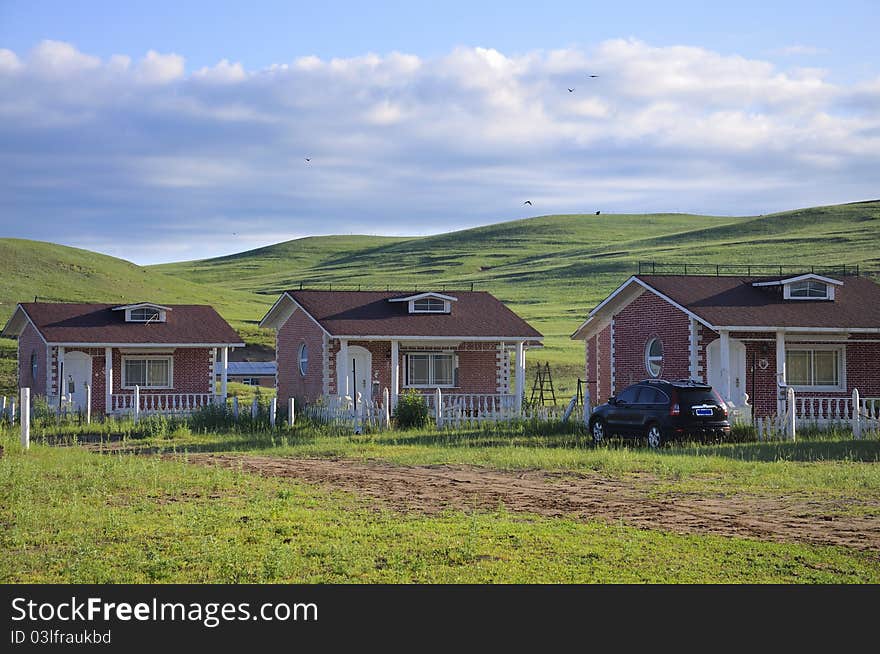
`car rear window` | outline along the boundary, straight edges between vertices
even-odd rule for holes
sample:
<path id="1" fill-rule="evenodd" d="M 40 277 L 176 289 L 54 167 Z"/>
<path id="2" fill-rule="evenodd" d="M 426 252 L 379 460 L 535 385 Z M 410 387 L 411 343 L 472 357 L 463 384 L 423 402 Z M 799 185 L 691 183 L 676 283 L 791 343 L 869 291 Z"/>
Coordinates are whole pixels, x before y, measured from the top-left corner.
<path id="1" fill-rule="evenodd" d="M 678 389 L 682 403 L 688 406 L 703 404 L 709 404 L 718 405 L 723 403 L 720 397 L 714 389 Z"/>
<path id="2" fill-rule="evenodd" d="M 665 404 L 668 400 L 667 396 L 661 391 L 657 389 L 645 386 L 640 388 L 638 403 L 643 404 Z"/>

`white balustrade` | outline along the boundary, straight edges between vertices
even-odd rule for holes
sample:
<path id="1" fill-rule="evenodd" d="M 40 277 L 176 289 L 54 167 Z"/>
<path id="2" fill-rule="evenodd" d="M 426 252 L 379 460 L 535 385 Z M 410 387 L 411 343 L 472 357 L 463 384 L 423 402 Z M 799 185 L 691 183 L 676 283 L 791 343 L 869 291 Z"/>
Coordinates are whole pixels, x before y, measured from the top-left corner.
<path id="1" fill-rule="evenodd" d="M 171 414 L 190 413 L 212 404 L 214 398 L 210 393 L 150 393 L 140 390 L 140 413 L 147 414 Z M 134 412 L 134 393 L 128 394 L 111 394 L 111 413 L 117 413 Z"/>

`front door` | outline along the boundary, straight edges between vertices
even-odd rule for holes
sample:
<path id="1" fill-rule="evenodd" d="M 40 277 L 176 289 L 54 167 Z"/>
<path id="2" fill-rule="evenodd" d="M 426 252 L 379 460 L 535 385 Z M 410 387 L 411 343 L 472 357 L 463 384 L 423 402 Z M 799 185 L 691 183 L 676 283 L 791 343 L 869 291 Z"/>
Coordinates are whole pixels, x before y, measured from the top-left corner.
<path id="1" fill-rule="evenodd" d="M 740 340 L 730 339 L 730 360 L 726 366 L 730 371 L 730 399 L 738 408 L 746 405 L 746 347 Z M 720 353 L 720 339 L 717 339 L 707 346 L 708 383 L 720 393 L 723 387 L 722 380 L 722 370 L 726 367 L 722 365 Z"/>
<path id="2" fill-rule="evenodd" d="M 85 411 L 87 399 L 86 390 L 86 385 L 91 383 L 92 371 L 92 363 L 91 356 L 83 352 L 66 352 L 64 358 L 62 393 L 65 397 L 69 396 L 72 402 L 71 409 L 75 411 Z"/>
<path id="3" fill-rule="evenodd" d="M 371 402 L 371 353 L 365 348 L 358 346 L 351 346 L 349 349 L 349 371 L 350 377 L 349 388 L 352 389 L 351 395 L 355 403 L 358 403 L 358 394 L 360 394 L 360 401 L 367 402 Z"/>

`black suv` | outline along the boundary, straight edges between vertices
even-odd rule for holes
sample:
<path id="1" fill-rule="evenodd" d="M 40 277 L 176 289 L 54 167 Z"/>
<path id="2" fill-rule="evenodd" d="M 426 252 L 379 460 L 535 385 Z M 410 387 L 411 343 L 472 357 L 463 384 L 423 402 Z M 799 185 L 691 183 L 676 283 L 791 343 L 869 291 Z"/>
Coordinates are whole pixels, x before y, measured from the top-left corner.
<path id="1" fill-rule="evenodd" d="M 723 439 L 730 436 L 730 426 L 727 408 L 719 394 L 709 385 L 693 380 L 671 381 L 653 379 L 642 381 L 626 388 L 607 402 L 595 408 L 590 416 L 589 425 L 595 443 L 599 443 L 609 434 L 645 437 L 650 447 L 657 447 L 667 440 L 684 436 L 719 437 Z"/>

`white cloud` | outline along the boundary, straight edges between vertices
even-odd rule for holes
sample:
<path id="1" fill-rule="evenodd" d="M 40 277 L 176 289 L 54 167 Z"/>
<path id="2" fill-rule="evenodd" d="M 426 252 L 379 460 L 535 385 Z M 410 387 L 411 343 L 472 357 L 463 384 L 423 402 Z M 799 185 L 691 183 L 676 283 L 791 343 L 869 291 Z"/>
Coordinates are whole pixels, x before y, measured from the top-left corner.
<path id="1" fill-rule="evenodd" d="M 213 67 L 204 67 L 194 73 L 193 77 L 197 79 L 202 79 L 210 82 L 221 83 L 230 83 L 239 82 L 245 79 L 246 74 L 242 65 L 238 62 L 231 64 L 225 58 Z"/>
<path id="2" fill-rule="evenodd" d="M 184 58 L 176 54 L 163 54 L 150 50 L 137 66 L 136 74 L 138 80 L 151 84 L 164 84 L 182 78 L 184 74 Z"/>
<path id="3" fill-rule="evenodd" d="M 102 64 L 99 58 L 81 53 L 73 45 L 63 42 L 48 40 L 44 40 L 32 50 L 28 59 L 28 70 L 36 74 L 50 77 L 61 78 L 85 71 L 94 70 Z"/>
<path id="4" fill-rule="evenodd" d="M 401 53 L 329 59 L 310 56 L 254 71 L 228 59 L 187 74 L 182 56 L 149 51 L 137 64 L 118 54 L 104 60 L 79 52 L 72 44 L 44 41 L 26 55 L 0 49 L 0 231 L 36 238 L 84 241 L 86 228 L 130 244 L 131 222 L 154 225 L 154 239 L 173 229 L 175 248 L 183 234 L 193 234 L 192 257 L 217 252 L 201 235 L 218 215 L 266 234 L 434 231 L 521 216 L 525 196 L 535 201 L 535 213 L 604 210 L 673 210 L 747 213 L 874 196 L 880 156 L 880 78 L 849 85 L 837 84 L 829 71 L 815 68 L 781 68 L 769 62 L 687 46 L 658 47 L 633 39 L 614 39 L 588 50 L 564 49 L 510 55 L 491 48 L 460 48 L 432 60 Z M 129 255 L 158 258 L 153 242 Z"/>

